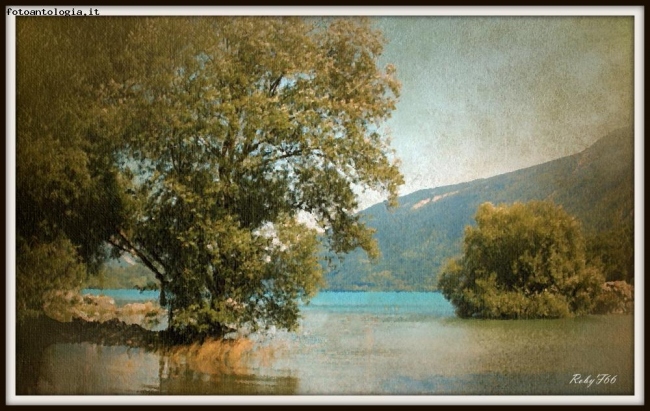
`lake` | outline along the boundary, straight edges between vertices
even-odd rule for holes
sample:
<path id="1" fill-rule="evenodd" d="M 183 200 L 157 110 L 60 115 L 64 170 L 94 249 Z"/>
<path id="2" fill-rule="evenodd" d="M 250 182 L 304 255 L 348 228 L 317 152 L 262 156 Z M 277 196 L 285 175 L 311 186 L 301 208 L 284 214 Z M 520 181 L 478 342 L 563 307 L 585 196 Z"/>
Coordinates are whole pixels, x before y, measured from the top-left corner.
<path id="1" fill-rule="evenodd" d="M 303 316 L 298 330 L 292 333 L 273 329 L 245 340 L 173 352 L 153 352 L 137 348 L 99 346 L 88 343 L 51 345 L 45 351 L 38 381 L 38 394 L 53 395 L 123 394 L 136 395 L 385 395 L 389 394 L 430 395 L 634 395 L 634 321 L 631 315 L 592 316 L 559 320 L 463 320 L 455 317 L 452 306 L 438 293 L 384 292 L 322 292 L 302 309 Z M 157 298 L 157 292 L 142 293 L 128 290 L 103 291 L 119 304 Z"/>

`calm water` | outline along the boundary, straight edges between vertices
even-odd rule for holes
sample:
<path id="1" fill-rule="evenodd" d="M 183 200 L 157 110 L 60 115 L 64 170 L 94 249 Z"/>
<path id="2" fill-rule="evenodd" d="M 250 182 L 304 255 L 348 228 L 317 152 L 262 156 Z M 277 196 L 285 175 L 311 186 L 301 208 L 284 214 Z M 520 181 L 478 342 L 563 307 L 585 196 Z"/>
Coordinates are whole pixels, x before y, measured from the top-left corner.
<path id="1" fill-rule="evenodd" d="M 123 347 L 107 347 L 90 344 L 57 344 L 46 349 L 38 384 L 39 394 L 191 394 L 336 394 L 418 394 L 577 395 L 602 394 L 633 395 L 634 355 L 633 316 L 599 316 L 562 320 L 501 321 L 463 320 L 455 318 L 452 306 L 438 293 L 356 293 L 322 292 L 303 310 L 303 319 L 297 332 L 291 333 L 274 330 L 227 346 L 216 344 L 191 351 L 158 353 Z M 157 294 L 115 290 L 104 293 L 120 301 L 155 299 Z M 600 374 L 616 375 L 615 382 L 602 380 L 595 379 Z M 589 385 L 588 375 L 596 380 Z"/>

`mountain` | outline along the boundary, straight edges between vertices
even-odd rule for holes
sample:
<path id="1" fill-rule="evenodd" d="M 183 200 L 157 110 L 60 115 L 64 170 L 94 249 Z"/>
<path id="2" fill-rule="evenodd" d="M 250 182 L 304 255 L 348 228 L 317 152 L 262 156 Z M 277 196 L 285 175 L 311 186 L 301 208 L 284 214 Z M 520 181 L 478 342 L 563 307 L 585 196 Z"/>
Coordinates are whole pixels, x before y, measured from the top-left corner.
<path id="1" fill-rule="evenodd" d="M 479 204 L 489 202 L 496 204 L 549 199 L 562 206 L 566 211 L 580 219 L 585 233 L 601 233 L 634 222 L 634 138 L 633 128 L 617 130 L 603 137 L 582 152 L 528 168 L 492 177 L 459 184 L 418 191 L 400 198 L 399 207 L 390 211 L 382 204 L 376 204 L 361 212 L 368 225 L 376 229 L 376 237 L 383 257 L 372 265 L 364 252 L 358 251 L 348 254 L 339 266 L 326 274 L 327 290 L 435 290 L 438 271 L 447 259 L 460 253 L 464 228 L 473 223 L 473 217 Z"/>

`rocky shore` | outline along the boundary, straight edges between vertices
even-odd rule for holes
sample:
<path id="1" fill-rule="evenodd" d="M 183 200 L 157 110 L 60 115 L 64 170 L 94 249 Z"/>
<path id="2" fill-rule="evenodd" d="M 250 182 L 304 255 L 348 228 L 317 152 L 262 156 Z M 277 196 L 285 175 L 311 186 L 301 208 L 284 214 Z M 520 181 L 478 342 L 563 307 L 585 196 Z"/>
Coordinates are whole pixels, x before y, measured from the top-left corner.
<path id="1" fill-rule="evenodd" d="M 76 318 L 68 322 L 61 322 L 46 316 L 40 316 L 17 325 L 17 350 L 26 346 L 37 346 L 44 347 L 56 343 L 77 343 L 88 342 L 103 345 L 120 345 L 145 348 L 155 348 L 165 341 L 164 331 L 153 331 L 136 324 L 128 324 L 118 319 L 112 319 L 104 322 L 90 321 Z"/>

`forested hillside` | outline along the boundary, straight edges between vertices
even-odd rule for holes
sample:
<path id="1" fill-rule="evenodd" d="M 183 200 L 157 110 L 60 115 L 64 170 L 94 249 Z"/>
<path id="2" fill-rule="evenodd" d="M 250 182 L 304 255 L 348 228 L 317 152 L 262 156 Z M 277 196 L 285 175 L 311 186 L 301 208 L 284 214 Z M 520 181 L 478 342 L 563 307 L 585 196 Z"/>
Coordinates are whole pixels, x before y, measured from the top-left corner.
<path id="1" fill-rule="evenodd" d="M 617 246 L 625 256 L 627 265 L 632 264 L 634 201 L 634 137 L 632 129 L 621 129 L 604 136 L 590 147 L 580 153 L 514 172 L 456 185 L 423 190 L 401 197 L 398 208 L 391 212 L 382 204 L 375 205 L 361 212 L 375 230 L 382 257 L 374 266 L 362 252 L 354 252 L 327 275 L 327 288 L 335 290 L 431 290 L 436 288 L 438 271 L 445 260 L 459 253 L 463 229 L 470 224 L 479 204 L 490 201 L 495 204 L 551 199 L 580 220 L 587 239 L 600 237 L 600 241 L 619 242 Z"/>

